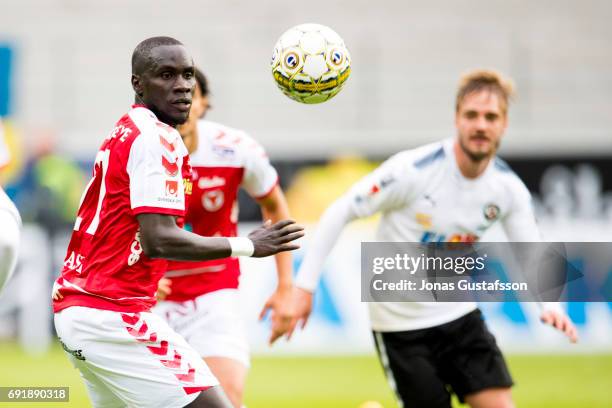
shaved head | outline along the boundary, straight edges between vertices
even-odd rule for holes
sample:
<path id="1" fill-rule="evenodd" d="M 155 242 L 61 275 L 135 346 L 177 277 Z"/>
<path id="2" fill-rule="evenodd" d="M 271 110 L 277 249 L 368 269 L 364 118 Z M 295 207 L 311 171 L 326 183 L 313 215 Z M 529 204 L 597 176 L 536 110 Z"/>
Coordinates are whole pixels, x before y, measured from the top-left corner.
<path id="1" fill-rule="evenodd" d="M 179 45 L 183 45 L 181 42 L 171 37 L 163 36 L 147 38 L 137 45 L 133 52 L 131 64 L 132 64 L 132 74 L 141 75 L 151 64 L 151 51 L 158 46 Z"/>
<path id="2" fill-rule="evenodd" d="M 132 87 L 135 93 L 135 103 L 145 106 L 153 112 L 160 121 L 171 126 L 176 126 L 183 123 L 187 120 L 196 83 L 194 75 L 195 68 L 193 59 L 180 41 L 170 37 L 152 37 L 141 42 L 135 49 L 132 56 L 132 72 L 131 79 Z"/>

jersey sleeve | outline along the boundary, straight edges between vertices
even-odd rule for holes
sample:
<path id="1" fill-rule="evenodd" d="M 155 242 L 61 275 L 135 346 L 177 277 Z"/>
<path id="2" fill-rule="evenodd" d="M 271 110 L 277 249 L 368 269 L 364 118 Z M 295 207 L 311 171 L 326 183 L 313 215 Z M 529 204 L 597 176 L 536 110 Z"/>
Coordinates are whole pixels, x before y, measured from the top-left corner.
<path id="1" fill-rule="evenodd" d="M 180 216 L 185 214 L 185 201 L 183 181 L 181 172 L 183 152 L 179 143 L 169 143 L 163 136 L 139 135 L 132 144 L 127 165 L 127 171 L 130 181 L 130 202 L 134 215 L 142 213 L 156 213 Z"/>
<path id="2" fill-rule="evenodd" d="M 10 155 L 7 143 L 5 137 L 4 130 L 1 120 L 0 122 L 0 168 L 1 168 L 9 164 L 10 160 Z"/>
<path id="3" fill-rule="evenodd" d="M 358 217 L 366 217 L 374 214 L 380 211 L 386 211 L 403 206 L 406 202 L 410 192 L 414 187 L 410 185 L 412 177 L 407 172 L 407 167 L 403 162 L 401 155 L 395 155 L 384 162 L 381 166 L 355 184 L 346 195 L 350 202 L 352 212 Z"/>
<path id="4" fill-rule="evenodd" d="M 263 147 L 253 139 L 245 134 L 243 134 L 243 141 L 241 147 L 245 156 L 245 171 L 242 183 L 242 187 L 255 199 L 262 198 L 268 195 L 278 183 L 278 174 L 271 164 L 267 155 Z"/>
<path id="5" fill-rule="evenodd" d="M 521 181 L 517 181 L 512 187 L 512 193 L 513 201 L 510 210 L 502 220 L 502 225 L 510 242 L 538 242 L 542 240 L 537 225 L 532 205 L 531 193 Z"/>

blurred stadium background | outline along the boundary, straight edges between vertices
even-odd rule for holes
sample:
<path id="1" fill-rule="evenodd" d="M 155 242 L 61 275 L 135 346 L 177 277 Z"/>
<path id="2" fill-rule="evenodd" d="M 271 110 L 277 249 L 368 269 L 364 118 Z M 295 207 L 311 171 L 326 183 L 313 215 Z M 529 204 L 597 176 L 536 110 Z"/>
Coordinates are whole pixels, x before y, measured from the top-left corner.
<path id="1" fill-rule="evenodd" d="M 612 3 L 605 0 L 480 1 L 319 1 L 298 3 L 185 0 L 181 2 L 58 0 L 0 0 L 0 112 L 15 159 L 0 178 L 25 219 L 23 253 L 17 275 L 0 299 L 0 386 L 70 385 L 71 403 L 56 406 L 89 406 L 82 383 L 53 339 L 49 299 L 50 287 L 62 261 L 77 204 L 98 145 L 134 99 L 129 82 L 131 51 L 140 40 L 153 35 L 172 35 L 185 43 L 209 78 L 212 91 L 211 120 L 247 130 L 264 145 L 278 169 L 295 218 L 313 228 L 323 209 L 353 182 L 396 151 L 453 136 L 454 91 L 460 73 L 474 67 L 492 67 L 515 79 L 519 95 L 510 111 L 510 126 L 500 153 L 532 190 L 544 238 L 556 241 L 612 241 L 612 24 Z M 373 352 L 364 305 L 359 302 L 359 242 L 372 237 L 374 219 L 352 224 L 328 261 L 309 327 L 290 342 L 267 348 L 267 324 L 255 321 L 262 303 L 275 284 L 272 263 L 247 259 L 242 284 L 245 316 L 255 357 L 245 399 L 249 407 L 356 407 L 365 400 L 378 400 L 386 407 L 396 406 Z M 539 324 L 534 304 L 483 304 L 485 315 L 508 357 L 517 385 L 515 392 L 518 407 L 612 407 L 612 304 L 570 303 L 566 308 L 580 329 L 581 343 L 570 347 L 558 334 Z M 273 45 L 284 30 L 303 21 L 329 25 L 343 37 L 353 57 L 352 76 L 342 92 L 328 103 L 310 106 L 290 101 L 275 88 L 268 67 Z M 244 230 L 259 219 L 256 205 L 241 195 L 241 218 Z M 503 239 L 497 231 L 489 239 Z"/>

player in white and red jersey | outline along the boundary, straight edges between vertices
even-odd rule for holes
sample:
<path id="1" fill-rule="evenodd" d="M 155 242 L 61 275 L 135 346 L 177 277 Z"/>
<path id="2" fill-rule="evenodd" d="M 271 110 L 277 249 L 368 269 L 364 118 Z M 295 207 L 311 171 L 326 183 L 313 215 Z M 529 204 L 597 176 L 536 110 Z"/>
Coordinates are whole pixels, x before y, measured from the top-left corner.
<path id="1" fill-rule="evenodd" d="M 0 224 L 3 228 L 0 228 L 0 293 L 14 271 L 17 259 L 20 236 L 21 219 L 15 206 L 0 185 Z M 5 140 L 2 122 L 0 120 L 0 170 L 8 164 L 10 160 L 9 150 Z"/>
<path id="2" fill-rule="evenodd" d="M 189 150 L 192 169 L 192 195 L 185 219 L 187 226 L 195 233 L 206 236 L 237 236 L 238 218 L 238 192 L 241 187 L 260 204 L 264 219 L 275 221 L 289 217 L 288 207 L 278 181 L 278 176 L 261 145 L 242 131 L 202 119 L 209 105 L 207 80 L 203 73 L 196 69 L 196 89 L 189 121 L 178 128 Z M 166 280 L 160 287 L 160 295 L 166 299 L 157 305 L 154 311 L 167 319 L 170 326 L 185 338 L 192 347 L 202 356 L 235 407 L 242 407 L 242 398 L 249 361 L 248 343 L 239 310 L 239 283 L 240 267 L 237 257 L 198 262 L 169 262 Z M 278 280 L 277 288 L 264 307 L 272 309 L 272 326 L 271 343 L 288 331 L 291 323 L 292 258 L 290 253 L 278 253 L 276 257 Z"/>
<path id="3" fill-rule="evenodd" d="M 312 307 L 312 293 L 317 285 L 324 261 L 347 222 L 379 212 L 383 213 L 377 231 L 377 242 L 475 242 L 493 225 L 500 222 L 512 242 L 532 242 L 540 239 L 527 188 L 505 163 L 496 157 L 496 152 L 507 125 L 507 108 L 512 90 L 511 84 L 494 71 L 475 71 L 464 77 L 457 93 L 456 118 L 457 137 L 396 154 L 330 206 L 322 217 L 296 278 L 296 313 L 305 324 Z M 430 408 L 450 408 L 451 392 L 474 408 L 509 408 L 514 406 L 510 390 L 512 379 L 493 336 L 487 329 L 476 303 L 392 302 L 373 302 L 368 304 L 376 347 L 390 385 L 397 394 L 400 406 Z M 561 331 L 573 341 L 577 340 L 576 330 L 571 321 L 555 304 L 543 306 L 541 319 Z"/>
<path id="4" fill-rule="evenodd" d="M 258 228 L 246 238 L 209 238 L 190 233 L 179 227 L 176 218 L 184 216 L 187 199 L 191 192 L 190 169 L 187 150 L 174 126 L 184 123 L 188 116 L 195 82 L 193 61 L 181 43 L 171 37 L 153 37 L 142 42 L 136 47 L 132 59 L 132 85 L 135 92 L 136 105 L 120 119 L 104 141 L 97 155 L 92 178 L 83 195 L 61 275 L 55 283 L 53 293 L 56 330 L 64 348 L 84 379 L 94 406 L 167 407 L 227 407 L 231 406 L 208 368 L 191 347 L 159 317 L 149 311 L 154 304 L 158 282 L 167 268 L 167 259 L 197 261 L 242 255 L 259 257 L 298 247 L 288 242 L 301 236 L 301 229 L 288 221 Z"/>

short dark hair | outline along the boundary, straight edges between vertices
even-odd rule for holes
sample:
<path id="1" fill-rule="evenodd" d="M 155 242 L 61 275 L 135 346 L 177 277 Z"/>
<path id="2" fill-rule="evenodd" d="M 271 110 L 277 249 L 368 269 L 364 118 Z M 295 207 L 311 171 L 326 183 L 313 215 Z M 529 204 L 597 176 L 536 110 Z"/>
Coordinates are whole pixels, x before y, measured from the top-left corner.
<path id="1" fill-rule="evenodd" d="M 144 40 L 137 45 L 133 52 L 131 61 L 132 67 L 132 74 L 140 74 L 144 71 L 151 54 L 151 50 L 159 46 L 172 45 L 183 45 L 181 42 L 171 37 L 163 36 L 156 36 Z"/>
<path id="2" fill-rule="evenodd" d="M 208 85 L 208 81 L 207 78 L 203 72 L 198 68 L 196 68 L 195 71 L 195 77 L 197 84 L 200 89 L 201 92 L 204 97 L 208 96 L 210 92 Z"/>

